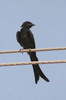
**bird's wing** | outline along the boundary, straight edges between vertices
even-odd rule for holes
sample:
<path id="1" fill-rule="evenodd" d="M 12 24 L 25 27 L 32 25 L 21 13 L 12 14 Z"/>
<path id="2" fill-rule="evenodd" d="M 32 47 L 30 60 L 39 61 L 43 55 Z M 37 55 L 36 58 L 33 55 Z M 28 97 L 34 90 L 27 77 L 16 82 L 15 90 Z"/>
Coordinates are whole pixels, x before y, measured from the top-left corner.
<path id="1" fill-rule="evenodd" d="M 31 31 L 29 31 L 29 38 L 31 39 L 31 43 L 33 47 L 34 49 L 35 47 L 35 42 L 34 37 Z"/>
<path id="2" fill-rule="evenodd" d="M 20 42 L 20 31 L 17 31 L 16 36 L 17 41 Z"/>

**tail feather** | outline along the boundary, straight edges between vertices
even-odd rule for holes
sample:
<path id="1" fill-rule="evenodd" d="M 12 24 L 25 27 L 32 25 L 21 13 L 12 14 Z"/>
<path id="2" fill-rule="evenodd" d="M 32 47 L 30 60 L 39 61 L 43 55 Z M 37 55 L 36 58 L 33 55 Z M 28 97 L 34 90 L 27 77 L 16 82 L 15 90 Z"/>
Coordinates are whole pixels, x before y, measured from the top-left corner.
<path id="1" fill-rule="evenodd" d="M 39 73 L 37 69 L 38 69 L 37 65 L 33 65 L 34 77 L 35 77 L 35 81 L 36 85 L 39 79 Z"/>
<path id="2" fill-rule="evenodd" d="M 36 65 L 33 65 L 33 69 L 35 78 L 35 83 L 37 84 L 38 81 L 40 77 L 42 78 L 47 82 L 49 82 L 49 80 L 44 74 L 40 68 L 38 64 L 34 64 Z M 30 55 L 31 62 L 32 61 L 38 61 L 38 57 L 37 59 L 36 55 L 32 54 L 34 55 Z"/>

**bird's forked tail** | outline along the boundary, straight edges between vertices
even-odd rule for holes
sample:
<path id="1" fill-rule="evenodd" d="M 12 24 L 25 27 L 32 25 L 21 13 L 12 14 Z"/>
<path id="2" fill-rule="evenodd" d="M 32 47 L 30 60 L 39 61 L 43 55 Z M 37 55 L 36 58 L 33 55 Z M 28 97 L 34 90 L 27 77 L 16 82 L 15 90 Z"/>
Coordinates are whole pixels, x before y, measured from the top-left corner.
<path id="1" fill-rule="evenodd" d="M 49 82 L 49 80 L 44 74 L 40 68 L 38 64 L 34 64 L 33 66 L 32 64 L 34 73 L 35 79 L 35 81 L 36 85 L 39 79 L 39 77 L 43 78 L 46 82 Z M 31 61 L 38 61 L 38 58 L 34 55 L 31 54 L 30 57 Z"/>

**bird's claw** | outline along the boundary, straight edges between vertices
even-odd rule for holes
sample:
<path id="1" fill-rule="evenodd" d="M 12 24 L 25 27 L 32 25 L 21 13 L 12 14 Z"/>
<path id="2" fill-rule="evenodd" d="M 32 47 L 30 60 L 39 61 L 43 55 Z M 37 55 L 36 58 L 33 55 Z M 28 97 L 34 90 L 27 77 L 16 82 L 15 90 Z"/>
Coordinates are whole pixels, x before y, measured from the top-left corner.
<path id="1" fill-rule="evenodd" d="M 22 50 L 24 49 L 19 49 L 22 54 L 23 54 Z"/>

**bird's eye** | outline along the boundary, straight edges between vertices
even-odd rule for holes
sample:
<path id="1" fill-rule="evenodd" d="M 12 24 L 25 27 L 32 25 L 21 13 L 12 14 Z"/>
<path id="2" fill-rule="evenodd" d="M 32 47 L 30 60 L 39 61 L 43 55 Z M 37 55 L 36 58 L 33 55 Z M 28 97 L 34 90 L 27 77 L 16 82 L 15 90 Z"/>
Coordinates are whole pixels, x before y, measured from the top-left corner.
<path id="1" fill-rule="evenodd" d="M 27 24 L 30 25 L 30 23 Z"/>

